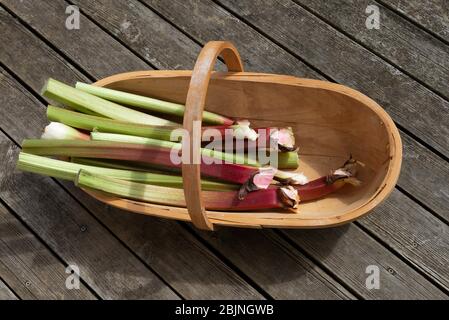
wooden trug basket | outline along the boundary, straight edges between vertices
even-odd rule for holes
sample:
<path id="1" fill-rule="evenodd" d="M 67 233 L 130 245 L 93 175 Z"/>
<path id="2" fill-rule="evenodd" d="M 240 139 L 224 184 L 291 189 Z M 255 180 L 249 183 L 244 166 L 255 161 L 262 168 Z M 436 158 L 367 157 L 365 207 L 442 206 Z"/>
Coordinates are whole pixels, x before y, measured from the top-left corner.
<path id="1" fill-rule="evenodd" d="M 192 222 L 198 228 L 212 230 L 214 225 L 241 227 L 318 228 L 340 225 L 358 218 L 369 212 L 388 196 L 396 184 L 400 171 L 402 156 L 402 146 L 399 132 L 389 115 L 373 100 L 353 89 L 340 85 L 323 81 L 297 78 L 292 76 L 244 72 L 240 57 L 236 49 L 231 43 L 223 41 L 211 41 L 200 52 L 193 71 L 144 71 L 119 74 L 97 81 L 96 85 L 185 104 L 184 128 L 192 134 L 192 124 L 194 120 L 201 121 L 204 104 L 209 110 L 231 117 L 251 120 L 251 126 L 292 127 L 300 150 L 300 171 L 305 173 L 312 180 L 341 166 L 351 154 L 366 165 L 357 174 L 363 185 L 359 187 L 346 186 L 337 192 L 320 200 L 300 204 L 300 213 L 296 214 L 281 211 L 247 212 L 222 212 L 205 210 L 201 198 L 200 169 L 198 164 L 183 164 L 182 171 L 187 208 L 173 207 L 123 199 L 89 191 L 91 195 L 107 204 L 137 213 Z M 218 55 L 224 59 L 229 72 L 212 72 Z M 191 154 L 200 152 L 199 148 L 195 151 L 191 142 Z"/>

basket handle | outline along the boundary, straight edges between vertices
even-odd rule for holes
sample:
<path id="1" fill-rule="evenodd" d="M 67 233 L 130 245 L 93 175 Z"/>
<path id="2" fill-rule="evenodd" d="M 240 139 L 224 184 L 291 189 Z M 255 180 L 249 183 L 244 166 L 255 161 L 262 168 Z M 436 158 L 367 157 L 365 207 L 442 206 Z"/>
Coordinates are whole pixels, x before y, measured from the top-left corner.
<path id="1" fill-rule="evenodd" d="M 187 95 L 183 123 L 184 129 L 188 132 L 189 154 L 190 154 L 189 163 L 182 163 L 182 172 L 184 192 L 186 205 L 192 222 L 197 228 L 205 230 L 213 230 L 213 225 L 207 218 L 201 195 L 201 186 L 200 163 L 193 163 L 193 159 L 201 159 L 201 131 L 198 137 L 194 137 L 194 121 L 201 129 L 202 117 L 209 83 L 214 65 L 218 56 L 222 56 L 229 72 L 243 72 L 243 66 L 238 51 L 232 43 L 225 41 L 210 41 L 202 49 L 198 57 L 193 70 Z"/>

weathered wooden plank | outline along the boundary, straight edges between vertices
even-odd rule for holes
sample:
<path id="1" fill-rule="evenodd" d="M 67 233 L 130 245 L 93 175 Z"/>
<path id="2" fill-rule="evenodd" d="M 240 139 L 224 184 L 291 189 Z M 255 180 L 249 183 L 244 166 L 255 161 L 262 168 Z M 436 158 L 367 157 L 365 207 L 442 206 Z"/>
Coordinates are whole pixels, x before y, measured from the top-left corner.
<path id="1" fill-rule="evenodd" d="M 17 300 L 19 299 L 7 286 L 2 280 L 1 278 L 0 281 L 0 300 Z"/>
<path id="2" fill-rule="evenodd" d="M 188 38 L 154 13 L 137 1 L 118 2 L 111 0 L 90 1 L 86 0 L 74 0 L 76 4 L 106 28 L 115 34 L 132 49 L 141 54 L 145 53 L 150 62 L 158 61 L 157 68 L 170 69 L 177 68 L 192 69 L 200 47 L 192 41 L 186 42 Z M 244 30 L 244 24 L 237 19 L 227 14 L 223 11 L 209 12 L 209 6 L 197 7 L 192 8 L 187 1 L 164 1 L 164 5 L 171 6 L 167 10 L 175 14 L 184 14 L 191 24 L 182 27 L 187 29 L 198 25 L 197 31 L 202 33 L 198 38 L 195 34 L 194 38 L 204 41 L 222 39 L 230 40 L 237 43 L 247 70 L 257 70 L 261 72 L 276 72 L 276 65 L 280 65 L 292 71 L 294 75 L 310 76 L 314 74 L 309 68 L 289 54 L 281 50 L 274 44 L 252 30 Z M 125 21 L 133 21 L 130 27 L 134 30 L 131 34 L 119 31 L 121 24 Z M 162 50 L 144 43 L 155 43 L 154 37 L 163 39 Z M 263 46 L 264 50 L 263 54 L 255 54 L 252 48 L 257 45 Z M 134 42 L 132 34 L 140 32 L 141 42 Z M 184 42 L 174 48 L 172 42 L 181 40 Z M 167 36 L 172 40 L 165 40 Z M 150 1 L 146 3 L 153 5 Z M 158 36 L 154 36 L 155 32 Z"/>
<path id="3" fill-rule="evenodd" d="M 336 286 L 331 292 L 327 288 L 334 282 L 321 269 L 316 267 L 310 260 L 289 245 L 272 231 L 262 230 L 222 228 L 211 234 L 211 233 L 195 230 L 200 236 L 207 240 L 228 259 L 241 270 L 259 284 L 275 299 L 330 299 L 353 298 L 352 294 L 348 293 L 342 286 Z"/>
<path id="4" fill-rule="evenodd" d="M 449 46 L 434 37 L 382 5 L 377 4 L 380 14 L 380 30 L 365 28 L 365 23 L 368 16 L 365 11 L 369 5 L 373 5 L 373 1 L 367 0 L 347 0 L 343 1 L 333 0 L 328 1 L 310 0 L 294 0 L 299 4 L 303 5 L 341 30 L 355 38 L 377 54 L 385 58 L 442 94 L 447 98 L 449 97 L 449 61 Z"/>
<path id="5" fill-rule="evenodd" d="M 137 70 L 145 70 L 148 66 L 140 59 L 134 55 L 130 55 L 130 51 L 105 33 L 83 15 L 80 16 L 80 30 L 67 30 L 65 24 L 68 16 L 65 12 L 66 8 L 69 4 L 63 1 L 47 1 L 38 3 L 32 0 L 16 1 L 4 0 L 2 3 L 30 25 L 32 29 L 50 41 L 55 46 L 68 56 L 75 62 L 82 61 L 93 77 L 100 78 L 105 77 L 115 73 Z M 31 62 L 38 57 L 29 52 L 31 56 L 31 60 L 24 60 Z"/>
<path id="6" fill-rule="evenodd" d="M 65 8 L 69 5 L 66 1 L 60 0 L 43 3 L 37 3 L 31 0 L 21 2 L 6 0 L 4 4 L 39 33 L 73 60 L 82 63 L 84 69 L 96 78 L 101 78 L 116 73 L 138 70 L 152 69 L 148 64 L 125 48 L 105 32 L 99 28 L 84 15 L 80 15 L 80 30 L 72 31 L 65 29 Z M 125 2 L 117 2 L 109 1 L 109 6 L 124 9 L 119 16 L 106 11 L 99 6 L 98 21 L 105 24 L 100 18 L 106 16 L 111 19 L 106 22 L 112 33 L 129 43 L 133 43 L 139 46 L 139 50 L 136 50 L 146 61 L 159 68 L 192 68 L 199 49 L 192 40 L 181 34 L 173 35 L 173 27 L 166 23 L 159 23 L 162 19 L 153 13 L 151 16 L 146 16 L 145 24 L 136 24 L 135 19 L 142 21 L 142 17 L 139 8 Z M 188 47 L 192 50 L 184 50 Z M 86 10 L 82 5 L 81 9 Z"/>
<path id="7" fill-rule="evenodd" d="M 70 187 L 71 193 L 83 202 L 83 204 L 108 226 L 123 241 L 142 259 L 161 275 L 164 279 L 184 297 L 188 299 L 263 299 L 263 296 L 259 293 L 213 254 L 190 233 L 177 222 L 170 220 L 160 219 L 132 213 L 107 206 L 86 194 L 72 185 Z"/>
<path id="8" fill-rule="evenodd" d="M 425 28 L 449 42 L 449 2 L 446 0 L 434 0 L 430 1 L 410 0 L 405 1 L 397 0 L 382 0 L 377 2 L 387 5 L 410 18 Z"/>
<path id="9" fill-rule="evenodd" d="M 0 52 L 0 60 L 3 64 L 12 66 L 14 69 L 14 73 L 22 78 L 26 78 L 27 83 L 35 92 L 39 92 L 48 78 L 50 76 L 67 83 L 72 83 L 76 81 L 88 81 L 90 80 L 58 54 L 47 47 L 42 45 L 42 42 L 8 13 L 4 9 L 0 7 L 0 36 L 4 42 L 10 45 L 4 46 Z M 40 72 L 35 72 L 37 68 Z M 41 67 L 45 65 L 45 69 Z M 21 59 L 21 64 L 18 59 Z"/>
<path id="10" fill-rule="evenodd" d="M 256 5 L 251 1 L 239 1 L 217 0 L 222 4 L 286 47 L 300 56 L 336 81 L 355 88 L 375 99 L 378 103 L 384 107 L 399 124 L 445 155 L 449 155 L 449 102 L 437 95 L 378 57 L 373 53 L 354 42 L 306 10 L 289 0 L 259 0 Z M 182 24 L 182 15 L 178 13 L 176 23 Z"/>
<path id="11" fill-rule="evenodd" d="M 209 253 L 205 247 L 201 245 L 178 224 L 172 221 L 168 222 L 142 224 L 142 217 L 120 214 L 121 211 L 108 208 L 81 192 L 70 183 L 63 182 L 64 186 L 99 218 L 145 261 L 154 267 L 158 273 L 173 284 L 177 291 L 187 298 L 228 298 L 257 299 L 262 297 L 256 290 L 246 283 L 217 258 Z M 53 76 L 57 78 L 61 76 L 64 81 L 71 83 L 77 79 L 77 73 L 70 73 L 72 67 L 64 63 L 60 64 L 61 58 L 28 33 L 24 32 L 21 38 L 21 32 L 23 28 L 5 15 L 3 20 L 6 26 L 0 32 L 17 33 L 21 43 L 34 51 L 40 52 L 40 59 L 26 72 L 21 71 L 20 62 L 22 58 L 15 55 L 8 48 L 0 59 L 7 57 L 7 64 L 27 83 L 37 91 L 41 81 L 34 78 Z M 45 108 L 37 103 L 31 107 L 26 103 L 22 103 L 22 107 L 26 107 L 27 113 L 10 112 L 2 123 L 11 136 L 19 141 L 28 136 L 38 136 L 46 122 L 45 115 Z M 37 121 L 32 126 L 28 125 L 30 120 Z M 14 50 L 22 51 L 23 47 L 18 46 Z M 189 284 L 188 279 L 199 279 Z M 165 238 L 163 246 L 160 239 Z M 179 241 L 180 237 L 184 237 L 184 241 Z"/>
<path id="12" fill-rule="evenodd" d="M 401 173 L 398 184 L 405 190 L 446 220 L 449 221 L 449 166 L 447 162 L 405 134 L 401 134 L 403 145 L 403 160 L 401 169 Z"/>
<path id="13" fill-rule="evenodd" d="M 59 55 L 47 47 L 41 44 L 43 43 L 1 7 L 0 8 L 0 38 L 10 44 L 0 49 L 0 61 L 7 66 L 11 67 L 14 73 L 18 75 L 21 79 L 25 79 L 26 83 L 37 93 L 39 93 L 44 83 L 50 76 L 68 83 L 73 83 L 76 81 L 88 81 L 88 79 L 79 72 L 69 63 Z M 22 118 L 22 114 L 29 114 L 29 118 L 26 122 L 28 127 L 36 129 L 34 137 L 38 137 L 43 127 L 43 124 L 47 122 L 45 114 L 45 109 L 41 109 L 38 113 L 35 109 L 28 109 L 25 104 L 19 102 L 15 105 L 10 107 L 15 112 L 7 112 L 7 108 L 3 107 L 2 112 L 3 122 L 13 123 Z M 20 135 L 20 126 L 12 126 L 9 129 L 9 134 L 16 137 Z"/>
<path id="14" fill-rule="evenodd" d="M 71 290 L 66 287 L 66 279 L 68 275 L 65 273 L 66 267 L 18 220 L 14 216 L 7 208 L 0 204 L 0 277 L 5 280 L 14 291 L 23 299 L 96 299 L 83 284 L 80 284 L 80 288 Z M 0 284 L 0 299 L 2 299 L 2 290 L 5 294 L 5 288 Z M 4 136 L 1 141 L 4 142 Z"/>
<path id="15" fill-rule="evenodd" d="M 97 22 L 106 28 L 123 42 L 158 69 L 192 69 L 197 56 L 199 52 L 199 47 L 189 38 L 180 33 L 176 28 L 166 22 L 153 12 L 145 9 L 143 5 L 137 1 L 120 1 L 106 0 L 94 1 L 76 0 L 71 2 L 79 6 L 82 10 Z"/>
<path id="16" fill-rule="evenodd" d="M 379 237 L 394 250 L 398 252 L 417 268 L 422 270 L 426 274 L 437 281 L 449 291 L 449 271 L 448 267 L 449 263 L 449 226 L 434 216 L 398 191 L 396 189 L 390 197 L 388 202 L 385 202 L 370 215 L 360 220 L 361 224 Z"/>
<path id="17" fill-rule="evenodd" d="M 210 286 L 210 283 L 219 282 L 223 280 L 211 274 L 204 272 L 204 267 L 198 267 L 197 263 L 207 267 L 215 261 L 200 259 L 190 259 L 192 267 L 164 264 L 163 261 L 155 261 L 155 257 L 164 256 L 168 253 L 161 252 L 158 235 L 163 233 L 165 237 L 172 239 L 176 238 L 178 231 L 170 222 L 164 222 L 160 224 L 155 224 L 153 219 L 138 217 L 117 211 L 117 216 L 112 219 L 114 210 L 110 208 L 95 203 L 95 200 L 88 198 L 81 192 L 77 193 L 75 189 L 70 189 L 72 193 L 103 221 L 107 224 L 109 228 L 117 234 L 145 260 L 155 267 L 163 276 L 173 282 L 173 286 L 182 293 L 189 297 L 189 292 L 187 291 L 192 284 L 189 284 L 189 279 L 198 279 L 202 276 L 203 281 L 198 281 L 198 286 L 204 288 L 196 291 L 194 297 L 255 297 L 254 291 L 250 290 L 245 286 L 240 283 L 238 278 L 234 278 L 235 282 L 230 284 L 222 283 L 223 286 L 228 286 L 230 291 L 212 292 L 215 286 Z M 315 297 L 334 297 L 334 291 L 339 292 L 338 286 L 334 281 L 330 281 L 328 277 L 323 280 L 316 280 L 323 284 L 316 284 L 317 288 L 322 288 L 322 291 L 316 292 Z M 179 251 L 180 256 L 179 263 L 185 262 L 188 256 L 192 257 L 192 251 L 187 250 L 188 246 L 180 247 L 180 244 L 176 244 L 177 250 L 172 249 L 171 253 Z M 178 269 L 183 269 L 193 272 L 189 276 L 181 272 L 177 279 L 173 279 L 174 274 L 166 273 L 169 268 Z M 129 219 L 133 219 L 133 224 L 128 225 L 122 222 L 124 218 Z M 209 255 L 205 252 L 196 253 L 195 258 L 201 258 L 201 255 Z M 170 228 L 159 230 L 157 229 L 166 223 Z M 148 222 L 142 230 L 141 218 Z M 291 288 L 289 292 L 294 291 L 299 291 L 301 287 L 296 288 Z M 155 238 L 150 240 L 147 238 L 154 234 Z M 133 236 L 132 230 L 136 230 L 137 235 Z M 232 239 L 237 244 L 241 239 Z M 167 246 L 172 246 L 175 242 L 169 242 Z M 277 261 L 281 259 L 282 255 L 276 257 Z M 296 269 L 302 269 L 301 265 L 297 265 Z M 117 220 L 115 224 L 111 223 L 110 220 Z M 222 268 L 219 264 L 215 267 L 219 269 Z M 23 131 L 27 125 L 22 125 Z M 171 228 L 176 234 L 171 234 Z M 287 254 L 283 259 L 288 259 Z M 269 284 L 261 284 L 262 287 Z M 330 286 L 326 290 L 324 286 Z M 234 292 L 238 289 L 238 295 Z M 204 278 L 209 276 L 213 279 Z M 41 70 L 46 70 L 43 66 Z M 193 246 L 198 245 L 193 242 Z M 142 237 L 143 233 L 147 236 Z M 204 290 L 210 290 L 205 293 Z"/>
<path id="18" fill-rule="evenodd" d="M 446 162 L 427 150 L 407 136 L 402 134 L 404 138 L 405 154 L 403 166 L 403 175 L 401 176 L 400 185 L 412 194 L 416 193 L 418 198 L 440 214 L 445 215 L 449 212 L 448 207 L 447 195 L 447 184 L 444 183 L 444 179 L 439 180 L 439 176 L 445 177 L 444 170 L 447 175 Z M 191 35 L 198 38 L 202 41 L 218 36 L 218 24 L 213 28 L 202 28 L 209 16 L 217 16 L 221 17 L 221 21 L 233 20 L 227 17 L 225 13 L 214 5 L 201 1 L 182 1 L 182 5 L 174 1 L 166 2 L 150 1 L 152 5 L 165 16 L 178 25 Z M 201 12 L 193 19 L 180 14 L 175 10 L 177 5 L 184 6 L 184 9 L 193 12 Z M 422 159 L 421 163 L 415 160 L 418 149 Z M 263 49 L 256 45 L 252 51 L 261 53 Z M 229 22 L 224 29 L 229 30 L 234 28 Z M 243 27 L 241 33 L 248 34 L 252 34 Z M 236 43 L 238 47 L 243 44 L 241 40 L 236 39 Z M 287 73 L 290 71 L 280 68 L 276 72 L 283 72 Z M 429 162 L 436 166 L 433 169 L 425 164 Z M 434 191 L 427 186 L 431 185 L 435 186 L 435 182 L 437 186 Z M 246 8 L 247 12 L 251 12 L 251 8 Z M 407 156 L 411 153 L 416 154 L 411 157 Z M 436 173 L 434 169 L 442 173 L 442 175 Z M 240 5 L 245 2 L 239 2 Z M 273 8 L 274 12 L 277 8 Z M 379 78 L 379 82 L 383 81 Z M 234 1 L 233 4 L 237 5 Z"/>
<path id="19" fill-rule="evenodd" d="M 329 268 L 360 295 L 369 299 L 447 299 L 446 295 L 417 272 L 406 266 L 397 256 L 385 251 L 384 247 L 369 237 L 353 224 L 342 227 L 318 230 L 293 230 L 285 231 L 286 235 L 317 259 L 325 266 Z M 366 283 L 368 266 L 375 266 L 379 268 L 380 282 L 380 289 L 367 289 Z"/>
<path id="20" fill-rule="evenodd" d="M 85 210 L 52 180 L 46 177 L 18 172 L 14 170 L 18 150 L 10 141 L 3 138 L 0 155 L 2 166 L 0 174 L 0 197 L 63 259 L 68 263 L 76 263 L 80 268 L 83 278 L 102 298 L 177 298 L 176 294 L 170 289 L 120 243 Z M 24 92 L 13 79 L 2 70 L 0 85 L 0 102 L 3 107 L 0 121 L 13 120 L 12 124 L 19 128 L 19 118 L 23 121 L 22 126 L 30 127 L 32 119 L 41 126 L 38 119 L 43 119 L 42 113 L 35 107 L 38 103 L 35 98 Z M 9 113 L 11 118 L 5 117 Z M 5 123 L 0 123 L 1 128 Z M 16 109 L 19 105 L 22 109 Z"/>

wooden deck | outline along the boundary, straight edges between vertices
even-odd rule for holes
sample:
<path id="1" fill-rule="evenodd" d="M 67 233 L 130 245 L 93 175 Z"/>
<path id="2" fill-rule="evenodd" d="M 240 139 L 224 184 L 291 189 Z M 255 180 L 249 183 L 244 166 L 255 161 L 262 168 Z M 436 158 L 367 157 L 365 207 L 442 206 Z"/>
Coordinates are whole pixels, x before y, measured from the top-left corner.
<path id="1" fill-rule="evenodd" d="M 449 2 L 445 0 L 347 0 L 343 1 L 297 0 L 167 0 L 72 0 L 68 1 L 0 0 L 0 70 L 0 299 L 329 299 L 448 299 L 449 290 Z M 201 46 L 209 40 L 225 39 L 234 42 L 242 56 L 247 70 L 322 79 L 354 87 L 374 99 L 386 109 L 400 128 L 404 146 L 403 168 L 398 185 L 389 199 L 367 217 L 343 227 L 323 230 L 256 230 L 222 229 L 215 233 L 198 232 L 188 224 L 125 213 L 95 201 L 69 183 L 14 170 L 20 143 L 26 137 L 38 137 L 47 122 L 45 114 L 46 101 L 38 92 L 49 76 L 69 83 L 91 81 L 120 72 L 150 69 L 191 69 Z M 67 30 L 65 8 L 71 4 L 81 7 L 80 30 Z M 75 264 L 80 268 L 81 282 L 79 290 L 66 288 L 66 266 Z M 379 30 L 365 28 L 366 6 L 377 5 L 381 13 Z M 368 265 L 379 266 L 380 288 L 371 290 L 366 287 Z"/>

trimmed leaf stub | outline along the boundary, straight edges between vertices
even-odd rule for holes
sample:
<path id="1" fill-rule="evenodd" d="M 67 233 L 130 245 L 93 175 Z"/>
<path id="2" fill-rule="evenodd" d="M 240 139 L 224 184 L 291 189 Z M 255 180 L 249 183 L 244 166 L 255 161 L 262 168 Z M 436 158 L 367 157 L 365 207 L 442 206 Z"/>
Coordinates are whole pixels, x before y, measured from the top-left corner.
<path id="1" fill-rule="evenodd" d="M 270 139 L 274 142 L 273 145 L 277 146 L 278 150 L 283 152 L 294 151 L 297 149 L 295 145 L 295 138 L 291 127 L 288 128 L 284 128 L 278 129 L 273 130 L 270 135 Z"/>
<path id="2" fill-rule="evenodd" d="M 252 177 L 242 185 L 239 191 L 239 200 L 243 200 L 248 193 L 254 191 L 258 190 L 267 189 L 273 181 L 274 176 L 276 172 L 276 169 L 269 167 L 267 168 L 260 168 L 259 171 L 252 175 Z"/>
<path id="3" fill-rule="evenodd" d="M 284 186 L 279 189 L 280 199 L 285 206 L 291 208 L 295 209 L 297 208 L 300 201 L 300 197 L 298 192 L 294 187 L 290 186 Z"/>
<path id="4" fill-rule="evenodd" d="M 241 140 L 246 139 L 250 141 L 256 141 L 259 136 L 255 130 L 251 128 L 250 127 L 250 122 L 247 120 L 240 120 L 239 122 L 238 120 L 236 125 L 231 126 L 232 129 L 233 127 L 233 132 L 234 138 Z"/>
<path id="5" fill-rule="evenodd" d="M 355 160 L 352 156 L 346 161 L 342 167 L 337 169 L 327 176 L 326 181 L 327 184 L 332 184 L 338 181 L 343 181 L 347 183 L 351 184 L 358 187 L 361 183 L 361 181 L 354 177 L 356 176 L 358 170 L 358 166 L 365 166 L 362 162 Z"/>

